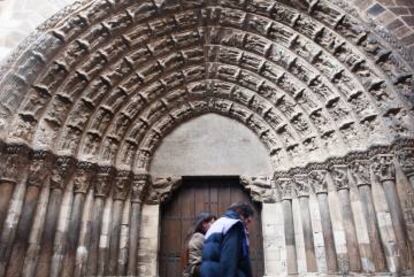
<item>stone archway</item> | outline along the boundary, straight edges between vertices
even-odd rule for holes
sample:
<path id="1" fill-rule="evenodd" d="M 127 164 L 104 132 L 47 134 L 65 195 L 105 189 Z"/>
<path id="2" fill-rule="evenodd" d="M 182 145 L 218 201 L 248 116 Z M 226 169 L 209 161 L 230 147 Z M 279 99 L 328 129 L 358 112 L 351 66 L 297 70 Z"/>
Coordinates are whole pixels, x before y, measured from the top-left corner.
<path id="1" fill-rule="evenodd" d="M 237 120 L 254 132 L 267 149 L 274 168 L 274 176 L 270 188 L 253 179 L 249 184 L 258 188 L 258 197 L 265 197 L 263 219 L 271 228 L 265 230 L 265 238 L 277 238 L 280 243 L 266 245 L 266 274 L 270 276 L 313 272 L 332 273 L 395 272 L 411 274 L 413 267 L 413 187 L 409 182 L 413 183 L 413 60 L 393 44 L 379 36 L 373 28 L 364 23 L 356 12 L 341 1 L 239 1 L 235 0 L 203 1 L 162 1 L 94 0 L 76 5 L 52 19 L 15 52 L 9 63 L 2 67 L 0 85 L 0 137 L 3 161 L 1 173 L 0 222 L 2 229 L 0 240 L 0 274 L 13 275 L 21 271 L 25 276 L 105 274 L 144 274 L 140 269 L 153 267 L 140 253 L 154 253 L 153 237 L 146 237 L 139 220 L 151 220 L 159 192 L 149 181 L 148 170 L 154 153 L 166 135 L 179 125 L 201 114 L 215 113 Z"/>

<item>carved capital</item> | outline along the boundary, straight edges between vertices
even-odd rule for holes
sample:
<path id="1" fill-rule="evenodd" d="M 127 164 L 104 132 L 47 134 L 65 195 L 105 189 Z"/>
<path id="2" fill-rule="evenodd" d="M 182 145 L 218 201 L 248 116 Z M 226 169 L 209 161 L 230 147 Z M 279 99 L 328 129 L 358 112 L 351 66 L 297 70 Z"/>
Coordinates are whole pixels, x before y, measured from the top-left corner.
<path id="1" fill-rule="evenodd" d="M 150 179 L 150 175 L 146 173 L 144 173 L 140 174 L 134 175 L 131 188 L 131 202 L 135 202 L 138 203 L 142 202 L 142 201 L 144 197 L 144 192 L 149 189 L 151 181 Z"/>
<path id="2" fill-rule="evenodd" d="M 118 171 L 114 181 L 114 185 L 113 198 L 116 200 L 124 200 L 127 198 L 131 188 L 131 172 L 126 170 L 121 170 L 123 171 Z"/>
<path id="3" fill-rule="evenodd" d="M 351 163 L 350 168 L 350 173 L 355 182 L 355 183 L 358 187 L 366 185 L 370 186 L 371 184 L 370 164 L 370 160 L 355 160 Z"/>
<path id="4" fill-rule="evenodd" d="M 276 180 L 276 187 L 280 192 L 282 200 L 291 200 L 292 198 L 293 188 L 294 184 L 292 179 L 290 178 L 280 178 Z"/>
<path id="5" fill-rule="evenodd" d="M 29 151 L 27 146 L 18 144 L 5 145 L 5 153 L 6 157 L 4 165 L 2 167 L 2 173 L 1 178 L 2 180 L 15 183 L 19 181 L 23 175 L 23 173 L 27 170 L 27 166 L 29 155 Z"/>
<path id="6" fill-rule="evenodd" d="M 309 183 L 312 187 L 314 190 L 316 194 L 323 193 L 327 193 L 327 171 L 325 170 L 312 170 L 308 175 L 308 179 Z"/>
<path id="7" fill-rule="evenodd" d="M 274 188 L 272 188 L 271 179 L 270 177 L 253 177 L 241 176 L 240 178 L 240 182 L 249 193 L 254 201 L 270 203 L 275 202 L 275 199 Z"/>
<path id="8" fill-rule="evenodd" d="M 398 151 L 398 161 L 402 170 L 407 177 L 409 177 L 414 176 L 414 147 L 405 147 Z"/>
<path id="9" fill-rule="evenodd" d="M 86 194 L 92 182 L 92 177 L 93 179 L 95 171 L 94 173 L 95 164 L 88 162 L 82 161 L 77 163 L 75 175 L 73 181 L 73 187 L 74 193 L 79 193 Z"/>
<path id="10" fill-rule="evenodd" d="M 56 159 L 54 167 L 53 167 L 50 180 L 51 188 L 55 188 L 58 189 L 63 190 L 66 185 L 67 179 L 73 169 L 74 162 L 73 158 L 66 156 L 61 156 Z"/>
<path id="11" fill-rule="evenodd" d="M 147 202 L 153 204 L 160 204 L 169 198 L 174 190 L 178 188 L 182 181 L 180 177 L 168 177 L 166 178 L 156 178 L 154 179 L 150 188 L 149 195 Z"/>
<path id="12" fill-rule="evenodd" d="M 100 198 L 98 197 L 104 198 L 108 197 L 110 191 L 111 183 L 113 179 L 114 175 L 114 169 L 110 166 L 100 166 L 98 169 L 94 185 L 94 193 L 95 197 Z"/>
<path id="13" fill-rule="evenodd" d="M 295 190 L 298 197 L 309 197 L 310 191 L 310 186 L 308 181 L 308 177 L 309 176 L 300 174 L 301 175 L 295 175 L 293 179 L 295 186 Z"/>
<path id="14" fill-rule="evenodd" d="M 335 186 L 338 191 L 344 189 L 350 190 L 350 182 L 348 174 L 348 167 L 345 163 L 340 165 L 333 165 L 331 169 L 331 175 Z"/>
<path id="15" fill-rule="evenodd" d="M 395 179 L 395 167 L 393 161 L 393 155 L 387 154 L 382 154 L 375 156 L 375 157 L 372 165 L 375 176 L 380 182 L 389 181 L 394 181 Z"/>
<path id="16" fill-rule="evenodd" d="M 32 158 L 30 166 L 29 175 L 27 182 L 28 187 L 29 186 L 36 186 L 40 187 L 44 184 L 47 177 L 50 172 L 51 167 L 52 163 L 52 156 L 49 152 L 41 150 L 33 152 Z"/>

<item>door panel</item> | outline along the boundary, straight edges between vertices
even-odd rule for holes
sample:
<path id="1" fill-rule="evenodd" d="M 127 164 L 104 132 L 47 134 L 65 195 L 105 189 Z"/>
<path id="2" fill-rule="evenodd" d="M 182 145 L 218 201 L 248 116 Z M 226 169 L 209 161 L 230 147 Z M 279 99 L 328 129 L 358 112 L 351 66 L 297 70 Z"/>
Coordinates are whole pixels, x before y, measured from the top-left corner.
<path id="1" fill-rule="evenodd" d="M 183 184 L 179 190 L 175 192 L 172 198 L 166 203 L 162 205 L 161 221 L 160 258 L 159 272 L 161 277 L 181 277 L 181 272 L 180 255 L 189 229 L 196 215 L 201 212 L 210 212 L 220 217 L 227 208 L 233 203 L 239 201 L 243 201 L 250 202 L 255 210 L 255 219 L 250 227 L 250 254 L 255 277 L 263 276 L 264 272 L 263 265 L 263 255 L 260 210 L 259 205 L 252 203 L 247 193 L 241 189 L 238 177 L 183 177 Z"/>

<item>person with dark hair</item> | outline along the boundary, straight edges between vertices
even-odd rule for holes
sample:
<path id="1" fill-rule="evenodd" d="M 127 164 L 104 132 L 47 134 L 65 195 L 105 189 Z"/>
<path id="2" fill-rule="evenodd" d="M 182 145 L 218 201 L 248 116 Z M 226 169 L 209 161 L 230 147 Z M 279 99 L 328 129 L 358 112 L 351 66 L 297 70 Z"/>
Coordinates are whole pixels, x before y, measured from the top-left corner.
<path id="1" fill-rule="evenodd" d="M 231 205 L 227 210 L 222 217 L 215 221 L 205 235 L 205 239 L 202 257 L 202 262 L 200 270 L 201 277 L 251 277 L 252 273 L 249 252 L 248 227 L 252 220 L 254 213 L 254 209 L 247 203 L 239 202 Z"/>
<path id="2" fill-rule="evenodd" d="M 183 277 L 200 277 L 199 268 L 201 263 L 203 244 L 204 246 L 204 236 L 209 228 L 217 218 L 213 215 L 209 213 L 203 212 L 198 214 L 187 236 L 184 252 L 182 256 L 182 262 L 185 266 L 184 268 Z"/>

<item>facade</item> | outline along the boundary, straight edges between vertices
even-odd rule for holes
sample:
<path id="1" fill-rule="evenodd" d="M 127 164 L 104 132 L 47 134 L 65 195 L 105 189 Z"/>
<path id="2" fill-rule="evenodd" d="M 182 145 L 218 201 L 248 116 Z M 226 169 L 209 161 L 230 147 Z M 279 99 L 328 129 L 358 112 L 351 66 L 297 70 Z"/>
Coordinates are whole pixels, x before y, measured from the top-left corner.
<path id="1" fill-rule="evenodd" d="M 353 4 L 340 0 L 278 0 L 95 0 L 74 2 L 45 22 L 8 55 L 0 69 L 0 142 L 2 162 L 0 168 L 0 276 L 80 276 L 99 275 L 158 276 L 163 205 L 174 198 L 185 182 L 184 176 L 236 176 L 241 186 L 260 207 L 264 276 L 344 276 L 414 276 L 414 30 L 414 5 L 409 1 L 358 1 Z"/>

